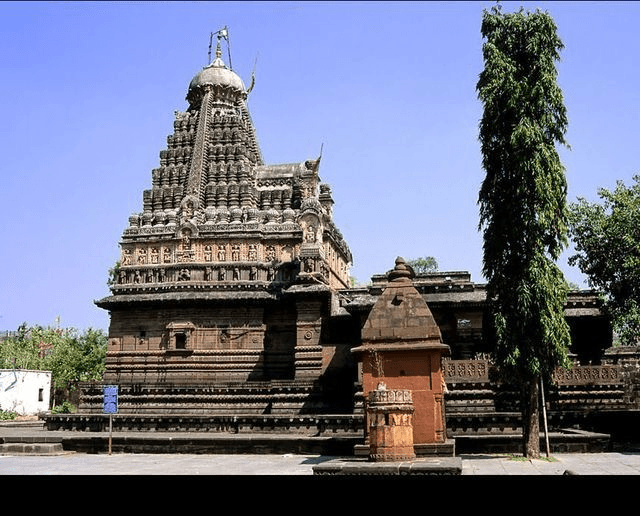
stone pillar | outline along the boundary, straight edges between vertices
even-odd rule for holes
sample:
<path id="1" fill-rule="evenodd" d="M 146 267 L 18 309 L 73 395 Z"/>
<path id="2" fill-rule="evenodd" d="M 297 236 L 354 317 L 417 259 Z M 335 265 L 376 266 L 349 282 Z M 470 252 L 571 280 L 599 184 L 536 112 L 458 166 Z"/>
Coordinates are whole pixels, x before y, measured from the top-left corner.
<path id="1" fill-rule="evenodd" d="M 322 301 L 309 299 L 304 299 L 297 302 L 296 342 L 294 359 L 295 375 L 295 379 L 308 379 L 313 380 L 320 377 L 322 370 L 322 348 L 320 344 L 322 321 Z"/>
<path id="2" fill-rule="evenodd" d="M 367 400 L 367 416 L 369 440 L 369 457 L 371 461 L 382 462 L 411 460 L 415 458 L 412 422 L 413 410 L 412 394 L 410 390 L 402 389 L 394 389 L 388 390 L 385 384 L 380 382 L 375 390 L 369 392 Z"/>

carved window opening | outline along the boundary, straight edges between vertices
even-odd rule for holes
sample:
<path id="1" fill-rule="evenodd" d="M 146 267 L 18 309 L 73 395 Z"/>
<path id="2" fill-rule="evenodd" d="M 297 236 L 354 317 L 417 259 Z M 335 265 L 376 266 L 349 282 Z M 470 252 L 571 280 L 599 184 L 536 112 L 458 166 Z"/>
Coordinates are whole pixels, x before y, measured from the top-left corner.
<path id="1" fill-rule="evenodd" d="M 175 323 L 170 323 L 167 328 L 169 332 L 169 346 L 167 350 L 169 352 L 189 352 L 189 343 L 191 334 L 195 328 L 193 324 L 186 322 L 177 322 Z"/>
<path id="2" fill-rule="evenodd" d="M 175 349 L 179 350 L 183 350 L 186 349 L 187 341 L 187 337 L 186 333 L 182 332 L 176 332 L 175 337 Z"/>

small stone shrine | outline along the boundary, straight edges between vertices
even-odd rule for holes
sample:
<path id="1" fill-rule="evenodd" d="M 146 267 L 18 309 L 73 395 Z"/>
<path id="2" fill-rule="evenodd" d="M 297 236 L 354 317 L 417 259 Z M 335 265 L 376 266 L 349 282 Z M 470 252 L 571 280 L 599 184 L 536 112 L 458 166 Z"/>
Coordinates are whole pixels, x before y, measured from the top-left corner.
<path id="1" fill-rule="evenodd" d="M 440 331 L 427 304 L 412 283 L 413 272 L 399 256 L 393 270 L 389 272 L 389 282 L 371 310 L 362 330 L 362 344 L 351 351 L 358 354 L 361 366 L 362 384 L 366 402 L 370 401 L 369 395 L 383 381 L 390 390 L 411 390 L 413 405 L 413 440 L 417 455 L 453 455 L 453 442 L 447 440 L 444 407 L 444 379 L 441 364 L 442 355 L 449 355 L 449 347 L 442 343 Z M 370 410 L 366 410 L 367 418 L 371 417 Z M 371 422 L 367 422 L 366 429 L 371 428 Z M 367 435 L 370 445 L 372 436 Z"/>

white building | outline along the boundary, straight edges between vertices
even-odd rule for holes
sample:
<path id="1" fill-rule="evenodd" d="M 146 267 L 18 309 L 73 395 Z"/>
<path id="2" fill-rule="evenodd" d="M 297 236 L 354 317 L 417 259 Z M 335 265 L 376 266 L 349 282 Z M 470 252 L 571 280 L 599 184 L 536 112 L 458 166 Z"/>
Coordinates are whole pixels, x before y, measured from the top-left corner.
<path id="1" fill-rule="evenodd" d="M 35 415 L 49 410 L 51 379 L 51 371 L 47 371 L 12 369 L 0 369 L 0 411 L 15 412 L 20 415 Z"/>

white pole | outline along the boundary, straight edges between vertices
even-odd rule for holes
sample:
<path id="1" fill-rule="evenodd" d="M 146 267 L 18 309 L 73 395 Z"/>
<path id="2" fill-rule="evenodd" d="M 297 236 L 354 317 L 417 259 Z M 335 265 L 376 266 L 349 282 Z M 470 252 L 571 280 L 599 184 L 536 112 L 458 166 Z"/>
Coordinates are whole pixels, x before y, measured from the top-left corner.
<path id="1" fill-rule="evenodd" d="M 111 455 L 112 451 L 112 414 L 110 414 L 109 417 L 109 441 L 108 454 Z"/>
<path id="2" fill-rule="evenodd" d="M 547 422 L 546 407 L 544 391 L 544 387 L 542 377 L 540 377 L 540 387 L 542 399 L 543 417 L 546 446 L 546 454 L 548 458 L 550 456 L 549 441 Z"/>

